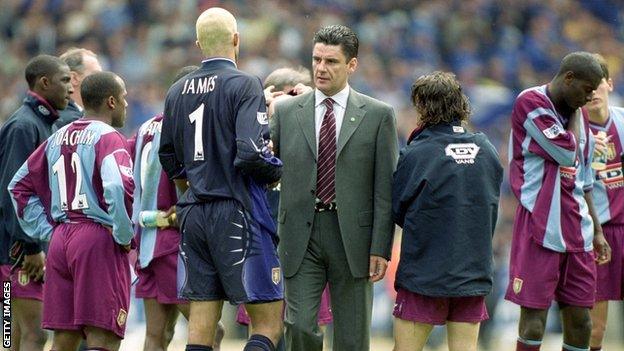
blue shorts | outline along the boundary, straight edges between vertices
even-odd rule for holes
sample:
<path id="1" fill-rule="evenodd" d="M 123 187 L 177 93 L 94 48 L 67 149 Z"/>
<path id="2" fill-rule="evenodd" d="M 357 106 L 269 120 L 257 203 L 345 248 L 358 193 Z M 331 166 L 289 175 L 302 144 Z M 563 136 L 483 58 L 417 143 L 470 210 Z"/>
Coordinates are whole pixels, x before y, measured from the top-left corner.
<path id="1" fill-rule="evenodd" d="M 258 225 L 240 203 L 234 200 L 226 199 L 186 206 L 177 211 L 181 216 L 181 231 L 180 264 L 178 264 L 178 285 L 179 297 L 193 301 L 229 300 L 232 304 L 269 302 L 283 299 L 283 281 L 274 236 L 269 231 Z"/>

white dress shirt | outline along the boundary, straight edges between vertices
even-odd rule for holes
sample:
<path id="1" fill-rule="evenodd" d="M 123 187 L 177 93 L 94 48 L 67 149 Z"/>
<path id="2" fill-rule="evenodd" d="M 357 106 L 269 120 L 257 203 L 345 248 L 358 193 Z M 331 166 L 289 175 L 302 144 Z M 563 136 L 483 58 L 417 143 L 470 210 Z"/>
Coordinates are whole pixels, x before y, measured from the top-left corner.
<path id="1" fill-rule="evenodd" d="M 350 89 L 348 84 L 341 91 L 330 97 L 335 101 L 333 105 L 335 122 L 336 136 L 336 145 L 345 113 Z M 319 136 L 322 123 L 326 111 L 326 107 L 323 101 L 329 97 L 316 88 L 315 91 L 315 129 L 317 152 L 318 153 Z"/>

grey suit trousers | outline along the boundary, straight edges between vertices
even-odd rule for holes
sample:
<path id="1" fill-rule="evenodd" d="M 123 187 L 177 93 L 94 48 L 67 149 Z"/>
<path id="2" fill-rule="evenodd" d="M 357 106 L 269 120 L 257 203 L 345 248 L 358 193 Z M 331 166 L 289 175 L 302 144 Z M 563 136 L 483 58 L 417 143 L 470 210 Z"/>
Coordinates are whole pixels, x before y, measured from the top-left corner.
<path id="1" fill-rule="evenodd" d="M 321 351 L 323 347 L 323 336 L 317 324 L 317 319 L 322 293 L 327 281 L 329 286 L 334 324 L 333 351 L 369 351 L 370 339 L 370 325 L 372 309 L 372 283 L 366 278 L 354 278 L 350 270 L 340 232 L 336 211 L 315 212 L 312 232 L 302 264 L 295 275 L 285 279 L 287 309 L 285 319 L 285 338 L 287 351 Z"/>

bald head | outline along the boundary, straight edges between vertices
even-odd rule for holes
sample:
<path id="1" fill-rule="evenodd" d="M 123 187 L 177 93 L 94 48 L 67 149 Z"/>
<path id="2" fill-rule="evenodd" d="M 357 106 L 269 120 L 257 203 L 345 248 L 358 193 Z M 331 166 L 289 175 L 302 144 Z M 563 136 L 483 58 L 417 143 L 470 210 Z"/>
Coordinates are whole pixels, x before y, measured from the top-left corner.
<path id="1" fill-rule="evenodd" d="M 62 54 L 59 58 L 65 62 L 69 67 L 71 71 L 76 72 L 85 76 L 85 77 L 95 72 L 102 71 L 101 65 L 97 59 L 97 55 L 90 50 L 84 48 L 80 48 L 72 47 Z"/>
<path id="2" fill-rule="evenodd" d="M 234 16 L 228 11 L 222 8 L 214 7 L 208 9 L 201 14 L 197 20 L 196 25 L 197 43 L 205 57 L 225 57 L 235 59 L 238 53 L 238 36 L 236 20 Z"/>
<path id="3" fill-rule="evenodd" d="M 273 85 L 275 90 L 287 92 L 299 83 L 306 85 L 311 85 L 311 75 L 308 69 L 301 67 L 297 69 L 287 67 L 283 67 L 275 70 L 267 76 L 264 82 L 264 88 Z"/>
<path id="4" fill-rule="evenodd" d="M 97 55 L 88 49 L 72 47 L 60 56 L 60 59 L 68 65 L 70 69 L 72 87 L 74 92 L 71 96 L 75 103 L 82 107 L 83 105 L 80 86 L 84 78 L 94 73 L 102 71 L 102 68 L 97 58 Z"/>

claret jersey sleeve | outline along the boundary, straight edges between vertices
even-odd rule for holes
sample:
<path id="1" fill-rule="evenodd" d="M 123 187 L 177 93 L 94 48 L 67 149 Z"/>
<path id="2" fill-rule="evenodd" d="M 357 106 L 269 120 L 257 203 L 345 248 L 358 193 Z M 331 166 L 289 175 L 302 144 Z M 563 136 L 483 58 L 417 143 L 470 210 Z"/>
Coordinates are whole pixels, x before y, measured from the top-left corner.
<path id="1" fill-rule="evenodd" d="M 48 241 L 52 232 L 53 226 L 53 222 L 49 215 L 49 211 L 47 208 L 50 202 L 50 195 L 48 177 L 48 167 L 46 155 L 47 142 L 43 142 L 19 169 L 10 183 L 8 188 L 16 213 L 19 224 L 26 235 L 34 240 L 41 241 Z"/>
<path id="2" fill-rule="evenodd" d="M 577 142 L 572 132 L 567 131 L 557 114 L 554 108 L 545 95 L 533 90 L 522 92 L 514 104 L 512 122 L 526 132 L 526 138 L 524 141 L 527 145 L 528 151 L 536 154 L 550 161 L 567 167 L 571 167 L 575 165 L 577 149 Z"/>
<path id="3" fill-rule="evenodd" d="M 590 167 L 592 157 L 593 141 L 589 127 L 587 112 L 578 108 L 574 113 L 579 114 L 579 129 L 578 140 L 573 133 L 566 130 L 568 122 L 567 118 L 557 113 L 547 91 L 547 86 L 543 85 L 525 90 L 517 98 L 513 108 L 509 152 L 510 159 L 509 174 L 511 189 L 521 205 L 531 216 L 516 216 L 515 225 L 523 225 L 526 229 L 522 235 L 531 235 L 536 242 L 548 249 L 559 252 L 580 252 L 592 250 L 593 223 L 583 194 L 593 187 L 592 171 Z"/>
<path id="4" fill-rule="evenodd" d="M 9 186 L 12 199 L 21 226 L 27 235 L 38 240 L 49 240 L 54 224 L 62 222 L 79 223 L 89 221 L 97 222 L 110 228 L 115 241 L 123 246 L 129 244 L 133 235 L 131 216 L 134 183 L 132 177 L 132 162 L 124 137 L 108 125 L 102 122 L 90 120 L 80 120 L 58 130 L 30 156 L 14 177 Z"/>
<path id="5" fill-rule="evenodd" d="M 125 245 L 129 244 L 134 234 L 132 227 L 131 217 L 133 192 L 134 188 L 133 173 L 133 166 L 131 158 L 126 146 L 125 140 L 119 133 L 109 133 L 96 146 L 96 167 L 99 167 L 102 183 L 102 194 L 105 204 L 107 212 L 111 220 L 113 237 L 118 244 Z"/>

